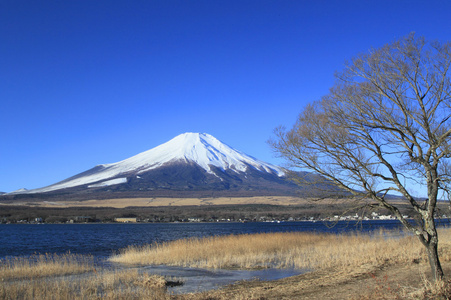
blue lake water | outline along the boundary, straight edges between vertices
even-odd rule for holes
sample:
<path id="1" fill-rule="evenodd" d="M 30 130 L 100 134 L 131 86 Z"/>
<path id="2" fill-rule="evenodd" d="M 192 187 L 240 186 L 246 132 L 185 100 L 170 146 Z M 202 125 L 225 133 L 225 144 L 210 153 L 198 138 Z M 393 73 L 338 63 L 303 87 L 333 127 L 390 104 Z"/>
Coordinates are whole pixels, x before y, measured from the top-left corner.
<path id="1" fill-rule="evenodd" d="M 0 259 L 9 256 L 26 256 L 38 253 L 54 253 L 61 254 L 69 251 L 75 254 L 89 254 L 101 259 L 112 254 L 117 251 L 130 245 L 141 245 L 184 238 L 234 234 L 245 234 L 269 232 L 291 232 L 310 231 L 339 233 L 358 230 L 363 231 L 372 231 L 380 228 L 391 229 L 399 227 L 400 223 L 394 220 L 375 220 L 362 222 L 357 225 L 347 222 L 340 222 L 330 229 L 325 222 L 295 222 L 267 223 L 254 222 L 246 223 L 166 223 L 120 224 L 0 224 Z"/>

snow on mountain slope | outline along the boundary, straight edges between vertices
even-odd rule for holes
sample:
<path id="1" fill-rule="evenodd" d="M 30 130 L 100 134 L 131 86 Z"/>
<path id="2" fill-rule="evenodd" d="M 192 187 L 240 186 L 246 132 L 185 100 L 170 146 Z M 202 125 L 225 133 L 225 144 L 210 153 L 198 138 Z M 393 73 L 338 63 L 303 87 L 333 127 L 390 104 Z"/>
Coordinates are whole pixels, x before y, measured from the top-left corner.
<path id="1" fill-rule="evenodd" d="M 117 178 L 113 179 L 101 182 L 96 184 L 88 185 L 88 188 L 99 187 L 104 187 L 119 184 L 123 183 L 127 183 L 127 178 Z"/>
<path id="2" fill-rule="evenodd" d="M 236 172 L 245 172 L 249 166 L 254 168 L 262 172 L 273 173 L 280 177 L 284 175 L 283 169 L 256 159 L 232 148 L 208 134 L 202 133 L 184 133 L 161 145 L 119 162 L 111 164 L 104 164 L 55 184 L 42 188 L 27 191 L 27 193 L 38 193 L 51 191 L 88 184 L 92 187 L 113 185 L 127 182 L 126 177 L 132 174 L 140 174 L 172 162 L 181 162 L 195 163 L 211 174 L 216 174 L 212 171 L 211 166 L 226 170 L 230 169 Z M 112 180 L 117 177 L 122 177 L 117 180 Z"/>
<path id="3" fill-rule="evenodd" d="M 25 188 L 20 188 L 20 189 L 7 193 L 8 194 L 18 194 L 25 193 L 29 192 L 29 190 Z"/>

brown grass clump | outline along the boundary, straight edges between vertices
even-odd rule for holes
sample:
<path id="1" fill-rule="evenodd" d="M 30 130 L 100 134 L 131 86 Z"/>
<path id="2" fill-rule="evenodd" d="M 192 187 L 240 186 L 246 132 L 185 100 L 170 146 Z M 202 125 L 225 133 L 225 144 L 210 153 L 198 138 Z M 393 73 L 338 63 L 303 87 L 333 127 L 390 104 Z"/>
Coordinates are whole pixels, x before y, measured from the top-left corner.
<path id="1" fill-rule="evenodd" d="M 147 287 L 148 287 L 152 289 L 159 289 L 166 290 L 167 286 L 167 281 L 163 276 L 152 274 L 154 275 L 145 274 L 142 279 L 142 280 L 137 282 L 142 286 Z"/>
<path id="2" fill-rule="evenodd" d="M 387 238 L 385 234 L 383 232 L 373 235 L 360 233 L 339 235 L 331 234 L 303 233 L 270 233 L 246 235 L 237 235 L 202 238 L 194 238 L 154 244 L 141 247 L 129 247 L 123 250 L 117 255 L 110 258 L 112 262 L 137 265 L 156 265 L 160 264 L 207 268 L 232 268 L 249 269 L 275 267 L 280 268 L 314 269 L 337 268 L 346 268 L 365 264 L 376 265 L 387 262 L 403 262 L 422 257 L 423 250 L 416 239 L 411 236 L 405 236 L 398 238 Z"/>
<path id="3" fill-rule="evenodd" d="M 95 269 L 92 256 L 85 256 L 68 253 L 63 255 L 49 254 L 45 254 L 33 255 L 29 257 L 12 257 L 5 259 L 0 259 L 0 280 L 18 279 L 25 278 L 29 279 L 34 278 L 61 275 L 74 274 L 87 272 Z"/>
<path id="4" fill-rule="evenodd" d="M 442 280 L 434 283 L 432 283 L 429 281 L 425 281 L 424 284 L 424 288 L 415 294 L 418 294 L 418 298 L 427 299 L 451 299 L 451 280 Z"/>

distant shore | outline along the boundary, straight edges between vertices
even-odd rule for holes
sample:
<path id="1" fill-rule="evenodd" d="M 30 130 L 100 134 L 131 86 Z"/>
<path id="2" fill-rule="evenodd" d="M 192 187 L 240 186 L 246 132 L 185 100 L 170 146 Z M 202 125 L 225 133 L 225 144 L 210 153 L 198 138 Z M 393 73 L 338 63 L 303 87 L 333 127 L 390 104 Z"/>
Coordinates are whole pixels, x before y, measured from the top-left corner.
<path id="1" fill-rule="evenodd" d="M 138 198 L 51 202 L 47 201 L 16 201 L 0 202 L 0 223 L 56 223 L 113 222 L 120 221 L 129 222 L 229 222 L 304 221 L 376 219 L 391 219 L 390 213 L 382 209 L 375 211 L 359 211 L 354 203 L 345 199 L 327 199 L 320 201 L 311 198 L 287 197 L 275 197 L 246 197 L 224 198 Z M 438 203 L 438 217 L 445 218 L 451 217 L 446 203 Z M 410 206 L 399 203 L 402 213 L 408 216 L 413 213 Z"/>

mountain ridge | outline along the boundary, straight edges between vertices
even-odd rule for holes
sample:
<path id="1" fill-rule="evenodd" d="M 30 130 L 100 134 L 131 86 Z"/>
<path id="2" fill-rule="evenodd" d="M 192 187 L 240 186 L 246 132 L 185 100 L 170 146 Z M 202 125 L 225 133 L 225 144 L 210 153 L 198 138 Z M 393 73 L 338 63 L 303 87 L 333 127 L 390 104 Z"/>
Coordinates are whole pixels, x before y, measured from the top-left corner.
<path id="1" fill-rule="evenodd" d="M 99 194 L 109 194 L 114 197 L 114 193 L 158 195 L 163 194 L 167 195 L 172 191 L 178 195 L 189 193 L 194 194 L 216 192 L 223 191 L 219 194 L 273 195 L 293 195 L 296 185 L 286 179 L 285 172 L 282 168 L 259 160 L 235 149 L 221 142 L 209 134 L 188 132 L 177 136 L 163 144 L 116 163 L 98 165 L 88 170 L 46 187 L 30 190 L 21 190 L 8 194 L 13 195 L 71 195 L 77 194 L 89 197 L 106 197 Z"/>

